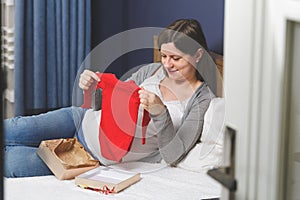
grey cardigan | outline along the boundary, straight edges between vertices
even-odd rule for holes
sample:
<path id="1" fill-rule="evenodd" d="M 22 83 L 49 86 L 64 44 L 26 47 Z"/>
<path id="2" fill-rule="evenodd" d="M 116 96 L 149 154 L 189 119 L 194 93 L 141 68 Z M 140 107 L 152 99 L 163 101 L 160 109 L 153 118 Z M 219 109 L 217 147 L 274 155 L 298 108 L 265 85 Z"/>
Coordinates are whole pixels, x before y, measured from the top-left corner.
<path id="1" fill-rule="evenodd" d="M 196 143 L 201 142 L 200 139 L 203 128 L 204 120 L 204 115 L 207 110 L 211 100 L 215 96 L 204 81 L 195 92 L 189 101 L 181 122 L 180 128 L 176 132 L 175 130 L 168 110 L 160 115 L 158 116 L 151 116 L 154 124 L 158 131 L 157 135 L 158 137 L 158 142 L 159 152 L 164 161 L 171 165 L 175 165 L 183 159 L 187 154 L 195 145 Z M 152 75 L 161 67 L 162 67 L 161 63 L 153 63 L 142 66 L 139 70 L 132 74 L 129 80 L 133 80 L 138 86 L 146 79 Z"/>

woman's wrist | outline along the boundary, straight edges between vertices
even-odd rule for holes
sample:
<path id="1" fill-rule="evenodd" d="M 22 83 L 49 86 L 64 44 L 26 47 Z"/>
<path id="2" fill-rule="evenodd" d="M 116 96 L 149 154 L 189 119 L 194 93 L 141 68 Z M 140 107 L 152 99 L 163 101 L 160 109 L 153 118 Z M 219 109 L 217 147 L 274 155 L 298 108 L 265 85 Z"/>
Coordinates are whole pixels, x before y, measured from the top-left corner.
<path id="1" fill-rule="evenodd" d="M 152 105 L 149 110 L 148 112 L 154 117 L 159 116 L 164 113 L 165 113 L 167 109 L 165 105 L 164 104 L 160 105 L 162 104 L 154 104 L 156 105 Z"/>

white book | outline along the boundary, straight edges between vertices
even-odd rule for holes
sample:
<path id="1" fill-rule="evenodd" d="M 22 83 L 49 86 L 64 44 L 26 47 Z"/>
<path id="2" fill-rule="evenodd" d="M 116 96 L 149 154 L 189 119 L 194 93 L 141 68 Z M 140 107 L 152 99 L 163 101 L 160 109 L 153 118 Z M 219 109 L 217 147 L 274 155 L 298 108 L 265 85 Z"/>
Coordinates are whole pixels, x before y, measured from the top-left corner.
<path id="1" fill-rule="evenodd" d="M 119 170 L 104 166 L 100 166 L 77 176 L 75 178 L 75 184 L 83 188 L 91 189 L 102 192 L 109 193 L 116 193 L 124 189 L 137 182 L 141 179 L 140 173 L 135 173 L 123 171 L 119 171 Z"/>

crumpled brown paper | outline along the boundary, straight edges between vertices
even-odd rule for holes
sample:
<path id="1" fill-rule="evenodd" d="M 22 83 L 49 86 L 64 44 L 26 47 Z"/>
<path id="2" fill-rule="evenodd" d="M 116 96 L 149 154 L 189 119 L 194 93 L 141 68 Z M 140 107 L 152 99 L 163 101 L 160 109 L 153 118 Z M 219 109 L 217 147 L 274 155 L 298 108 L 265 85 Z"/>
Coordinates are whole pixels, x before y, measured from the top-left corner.
<path id="1" fill-rule="evenodd" d="M 84 148 L 77 140 L 76 138 L 70 138 L 66 139 L 61 139 L 45 141 L 47 146 L 61 162 L 65 169 L 69 169 L 76 168 L 94 166 L 98 164 L 98 161 L 94 159 L 93 158 Z"/>

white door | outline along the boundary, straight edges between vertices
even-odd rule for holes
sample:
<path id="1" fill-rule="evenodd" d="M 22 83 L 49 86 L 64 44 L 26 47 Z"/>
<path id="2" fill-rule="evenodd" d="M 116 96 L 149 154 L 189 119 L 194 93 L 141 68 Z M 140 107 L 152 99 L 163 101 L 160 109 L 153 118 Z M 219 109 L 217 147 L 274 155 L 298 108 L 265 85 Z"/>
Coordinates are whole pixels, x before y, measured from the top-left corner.
<path id="1" fill-rule="evenodd" d="M 245 1 L 229 0 L 225 2 L 224 60 L 224 94 L 226 101 L 225 125 L 236 132 L 236 137 L 234 175 L 237 182 L 237 189 L 234 194 L 235 199 L 285 199 L 300 199 L 300 163 L 299 159 L 300 145 L 300 61 L 300 0 L 249 0 Z M 228 199 L 230 194 L 224 186 L 222 195 L 222 199 Z"/>
<path id="2" fill-rule="evenodd" d="M 287 61 L 285 66 L 286 70 L 286 74 L 285 83 L 286 87 L 285 89 L 286 95 L 284 98 L 284 111 L 286 119 L 283 124 L 282 138 L 287 138 L 282 145 L 284 163 L 282 167 L 283 171 L 283 185 L 287 187 L 283 191 L 283 196 L 287 199 L 300 200 L 300 93 L 299 91 L 300 81 L 299 77 L 300 73 L 300 22 L 296 22 L 293 20 L 289 20 L 287 26 L 287 43 L 286 48 L 287 52 L 286 55 Z"/>

